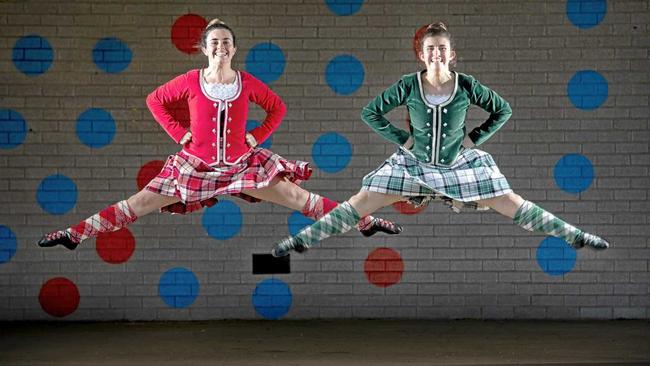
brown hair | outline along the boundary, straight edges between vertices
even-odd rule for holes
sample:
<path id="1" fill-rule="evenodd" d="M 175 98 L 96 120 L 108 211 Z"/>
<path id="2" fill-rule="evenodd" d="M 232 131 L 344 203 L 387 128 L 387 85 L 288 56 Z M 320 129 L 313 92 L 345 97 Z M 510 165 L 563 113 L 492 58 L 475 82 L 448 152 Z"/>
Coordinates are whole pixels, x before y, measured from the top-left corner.
<path id="1" fill-rule="evenodd" d="M 206 27 L 201 34 L 200 39 L 198 46 L 202 48 L 206 48 L 207 46 L 206 39 L 210 31 L 217 29 L 226 29 L 231 33 L 233 41 L 233 46 L 236 47 L 236 40 L 234 32 L 226 23 L 217 18 L 213 18 L 206 26 Z"/>
<path id="2" fill-rule="evenodd" d="M 455 43 L 448 29 L 447 25 L 443 22 L 436 22 L 428 25 L 421 39 L 422 44 L 427 37 L 441 36 L 449 39 L 452 50 L 455 48 Z"/>

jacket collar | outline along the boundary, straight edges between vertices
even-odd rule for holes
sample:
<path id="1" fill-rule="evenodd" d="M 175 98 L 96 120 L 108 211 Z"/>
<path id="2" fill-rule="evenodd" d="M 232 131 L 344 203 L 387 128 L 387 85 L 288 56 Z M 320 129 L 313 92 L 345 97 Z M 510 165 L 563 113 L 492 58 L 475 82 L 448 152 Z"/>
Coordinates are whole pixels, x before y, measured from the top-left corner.
<path id="1" fill-rule="evenodd" d="M 458 90 L 459 76 L 457 72 L 453 71 L 451 72 L 455 75 L 454 87 L 453 91 L 449 98 L 443 103 L 439 105 L 433 105 L 429 103 L 426 98 L 423 90 L 422 79 L 422 74 L 424 73 L 424 69 L 416 74 L 420 96 L 424 104 L 431 108 L 442 107 L 446 106 L 453 101 Z"/>
<path id="2" fill-rule="evenodd" d="M 224 100 L 213 98 L 207 93 L 202 82 L 201 81 L 203 77 L 203 69 L 198 69 L 198 77 L 197 81 L 201 90 L 202 94 L 208 99 L 212 101 L 221 102 L 229 102 L 234 100 L 238 98 L 242 91 L 242 76 L 239 70 L 236 71 L 236 75 L 237 91 L 235 95 L 229 99 Z"/>

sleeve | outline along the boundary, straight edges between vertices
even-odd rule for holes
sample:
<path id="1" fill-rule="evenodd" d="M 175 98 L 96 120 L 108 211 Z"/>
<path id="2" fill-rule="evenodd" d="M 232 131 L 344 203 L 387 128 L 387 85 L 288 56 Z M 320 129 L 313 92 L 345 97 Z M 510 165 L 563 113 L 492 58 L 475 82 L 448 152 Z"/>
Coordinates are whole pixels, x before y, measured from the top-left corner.
<path id="1" fill-rule="evenodd" d="M 475 145 L 480 145 L 489 139 L 498 129 L 502 127 L 512 114 L 511 108 L 507 101 L 492 90 L 479 83 L 476 79 L 472 79 L 470 95 L 470 102 L 482 108 L 490 114 L 487 120 L 467 134 Z"/>
<path id="2" fill-rule="evenodd" d="M 395 126 L 383 116 L 395 108 L 405 103 L 407 94 L 404 81 L 401 79 L 385 90 L 366 105 L 361 112 L 361 119 L 377 133 L 384 138 L 389 141 L 396 144 L 402 145 L 410 138 L 410 133 Z"/>
<path id="3" fill-rule="evenodd" d="M 180 141 L 187 131 L 180 121 L 174 118 L 168 107 L 169 104 L 188 98 L 187 78 L 187 74 L 183 74 L 160 86 L 147 96 L 146 103 L 155 120 L 159 123 L 171 138 L 177 143 Z"/>
<path id="4" fill-rule="evenodd" d="M 252 78 L 252 87 L 253 89 L 250 95 L 250 100 L 265 110 L 266 116 L 261 125 L 251 130 L 250 132 L 258 143 L 261 144 L 278 128 L 286 114 L 286 106 L 279 96 L 272 91 L 269 87 L 259 80 L 253 77 Z"/>

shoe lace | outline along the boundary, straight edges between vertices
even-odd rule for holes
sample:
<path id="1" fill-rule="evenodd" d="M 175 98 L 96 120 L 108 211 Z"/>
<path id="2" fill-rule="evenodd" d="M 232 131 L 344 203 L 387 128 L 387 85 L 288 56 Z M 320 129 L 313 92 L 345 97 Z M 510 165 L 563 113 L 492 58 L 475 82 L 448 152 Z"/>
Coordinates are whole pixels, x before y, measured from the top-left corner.
<path id="1" fill-rule="evenodd" d="M 376 217 L 374 221 L 374 224 L 378 226 L 388 230 L 394 231 L 397 229 L 396 228 L 395 224 L 390 221 L 380 218 Z"/>
<path id="2" fill-rule="evenodd" d="M 68 234 L 64 231 L 60 230 L 48 234 L 46 235 L 46 239 L 49 241 L 60 239 L 67 235 Z"/>
<path id="3" fill-rule="evenodd" d="M 595 235 L 587 233 L 584 233 L 583 239 L 585 243 L 585 244 L 594 246 L 599 245 L 601 245 L 603 240 L 599 237 Z"/>

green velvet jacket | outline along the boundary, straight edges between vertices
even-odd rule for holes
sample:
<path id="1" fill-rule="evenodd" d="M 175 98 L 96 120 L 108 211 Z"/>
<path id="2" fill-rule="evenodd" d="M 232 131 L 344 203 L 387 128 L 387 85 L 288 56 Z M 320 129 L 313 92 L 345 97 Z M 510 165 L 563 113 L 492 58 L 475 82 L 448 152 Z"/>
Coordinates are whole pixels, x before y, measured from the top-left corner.
<path id="1" fill-rule="evenodd" d="M 490 114 L 489 118 L 478 127 L 469 132 L 469 137 L 475 145 L 480 145 L 492 136 L 510 117 L 512 112 L 508 103 L 494 91 L 484 86 L 471 76 L 456 72 L 455 87 L 449 99 L 440 105 L 430 105 L 425 98 L 420 75 L 422 71 L 406 75 L 375 98 L 361 112 L 361 119 L 384 138 L 398 145 L 404 145 L 411 137 L 412 147 L 404 146 L 420 161 L 437 165 L 448 166 L 452 164 L 460 152 L 466 133 L 465 121 L 467 109 L 473 104 L 479 106 Z M 408 131 L 398 128 L 383 116 L 400 105 L 406 105 L 410 118 Z"/>

